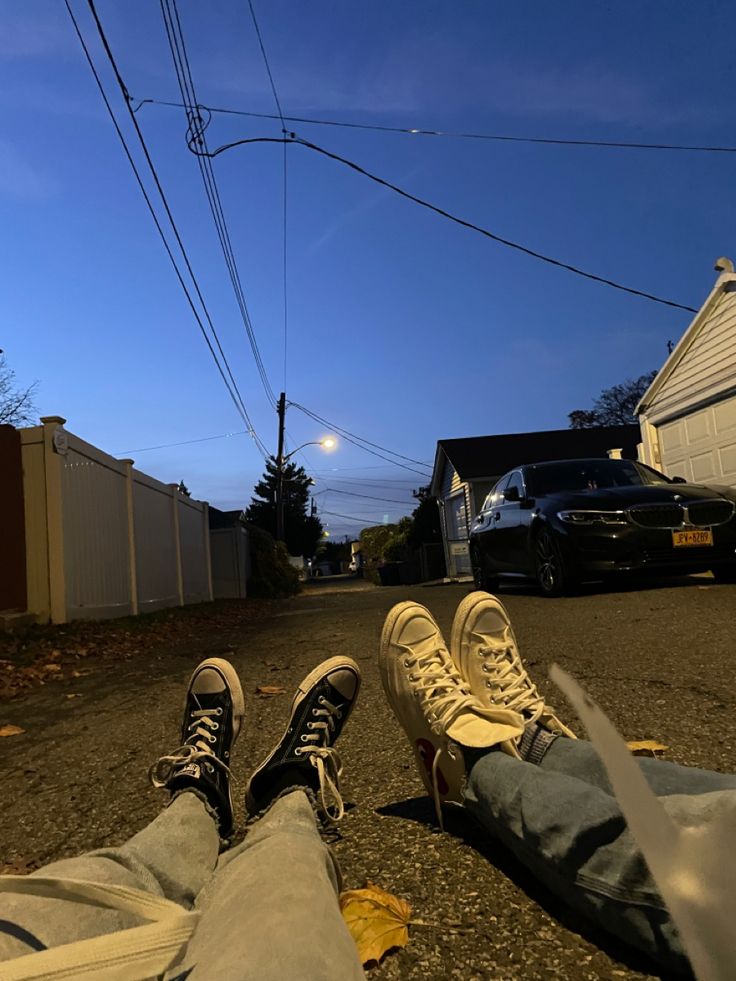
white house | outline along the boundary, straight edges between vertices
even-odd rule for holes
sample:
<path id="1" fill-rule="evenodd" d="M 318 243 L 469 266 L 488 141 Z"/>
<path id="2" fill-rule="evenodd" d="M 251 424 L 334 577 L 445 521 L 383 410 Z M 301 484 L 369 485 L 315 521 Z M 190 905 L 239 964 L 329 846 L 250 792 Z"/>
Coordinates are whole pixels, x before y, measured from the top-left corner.
<path id="1" fill-rule="evenodd" d="M 718 483 L 736 486 L 736 278 L 733 261 L 721 257 L 714 265 L 719 275 L 710 294 L 644 395 L 637 408 L 642 433 L 641 460 L 670 476 L 679 476 L 698 483 Z"/>

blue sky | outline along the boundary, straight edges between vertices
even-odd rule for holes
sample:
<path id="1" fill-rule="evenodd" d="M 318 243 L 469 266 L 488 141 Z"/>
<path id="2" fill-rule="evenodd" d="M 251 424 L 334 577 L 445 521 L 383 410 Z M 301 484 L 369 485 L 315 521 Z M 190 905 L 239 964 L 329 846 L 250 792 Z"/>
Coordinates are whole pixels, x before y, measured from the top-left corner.
<path id="1" fill-rule="evenodd" d="M 439 438 L 565 427 L 569 410 L 588 406 L 602 388 L 658 367 L 689 322 L 689 314 L 610 290 L 522 256 L 456 226 L 297 146 L 289 146 L 287 395 L 329 420 L 416 460 L 431 461 Z M 71 431 L 113 453 L 242 430 L 150 220 L 62 5 L 55 0 L 3 1 L 0 40 L 2 267 L 0 344 L 21 382 L 39 381 L 38 413 L 64 415 Z M 285 112 L 380 124 L 551 137 L 699 144 L 734 143 L 736 63 L 721 4 L 705 2 L 530 3 L 409 1 L 366 4 L 256 0 L 256 10 Z M 697 307 L 712 286 L 714 258 L 735 253 L 733 155 L 629 151 L 414 137 L 294 124 L 295 132 L 466 218 L 530 247 L 626 284 Z M 281 146 L 258 145 L 227 151 L 214 164 L 254 326 L 272 388 L 284 386 Z M 259 382 L 178 110 L 146 105 L 138 116 L 256 431 L 275 450 L 276 420 Z M 273 101 L 245 1 L 178 2 L 199 98 L 205 104 L 272 113 Z M 358 522 L 326 515 L 333 537 L 408 511 L 419 476 L 391 466 L 343 442 L 330 457 L 310 446 L 306 458 L 322 509 L 360 518 Z M 250 438 L 241 436 L 133 454 L 138 467 L 166 481 L 184 479 L 195 495 L 223 508 L 246 505 L 263 463 Z M 99 0 L 98 10 L 129 91 L 137 98 L 177 99 L 178 92 L 157 2 Z M 280 135 L 278 122 L 217 115 L 207 132 L 211 147 L 245 136 Z M 73 3 L 115 109 L 124 108 L 96 40 L 85 2 Z M 292 407 L 286 420 L 291 448 L 326 431 Z M 407 501 L 407 506 L 352 497 L 351 492 Z"/>

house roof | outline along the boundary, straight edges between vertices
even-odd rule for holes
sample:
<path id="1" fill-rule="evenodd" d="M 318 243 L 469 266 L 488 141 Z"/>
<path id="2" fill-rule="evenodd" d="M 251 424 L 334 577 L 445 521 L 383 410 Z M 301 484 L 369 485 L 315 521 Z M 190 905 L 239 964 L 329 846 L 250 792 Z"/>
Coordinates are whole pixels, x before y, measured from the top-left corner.
<path id="1" fill-rule="evenodd" d="M 642 397 L 635 409 L 636 415 L 641 415 L 654 400 L 674 371 L 681 363 L 704 326 L 723 293 L 734 287 L 728 285 L 736 282 L 736 275 L 733 262 L 729 259 L 723 257 L 716 260 L 715 267 L 720 273 L 710 293 L 703 304 Z"/>
<path id="2" fill-rule="evenodd" d="M 223 511 L 210 505 L 208 510 L 209 512 L 209 528 L 227 528 L 236 526 L 244 522 L 244 513 L 242 509 Z"/>
<path id="3" fill-rule="evenodd" d="M 463 481 L 499 476 L 519 465 L 562 459 L 576 459 L 588 457 L 605 457 L 609 449 L 621 448 L 623 458 L 637 459 L 637 446 L 641 438 L 639 425 L 634 424 L 583 429 L 571 429 L 438 440 L 432 482 L 432 493 L 436 496 L 439 492 L 445 460 L 449 461 Z"/>

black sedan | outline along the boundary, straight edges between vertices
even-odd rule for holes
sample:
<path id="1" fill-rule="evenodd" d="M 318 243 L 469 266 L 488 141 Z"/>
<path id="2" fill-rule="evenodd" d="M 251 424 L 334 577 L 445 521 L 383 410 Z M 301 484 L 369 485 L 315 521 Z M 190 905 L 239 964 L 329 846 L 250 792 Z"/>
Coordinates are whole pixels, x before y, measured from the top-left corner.
<path id="1" fill-rule="evenodd" d="M 601 580 L 613 574 L 654 572 L 686 574 L 711 570 L 718 581 L 736 582 L 736 489 L 725 487 L 707 487 L 668 477 L 645 465 L 631 461 L 604 458 L 547 462 L 519 467 L 498 480 L 471 526 L 469 545 L 476 587 L 494 590 L 501 576 L 535 578 L 545 596 L 563 595 L 582 580 Z"/>

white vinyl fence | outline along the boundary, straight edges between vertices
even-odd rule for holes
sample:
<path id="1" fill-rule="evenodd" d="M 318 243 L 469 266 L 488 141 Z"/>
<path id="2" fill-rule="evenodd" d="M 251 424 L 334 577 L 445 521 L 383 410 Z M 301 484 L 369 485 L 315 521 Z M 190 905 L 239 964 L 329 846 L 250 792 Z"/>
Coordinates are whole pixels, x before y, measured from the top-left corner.
<path id="1" fill-rule="evenodd" d="M 118 460 L 65 430 L 62 417 L 43 417 L 39 426 L 20 430 L 23 462 L 28 592 L 28 610 L 41 622 L 63 623 L 73 619 L 114 617 L 209 600 L 213 598 L 209 546 L 208 505 L 180 495 L 175 484 L 164 484 L 134 469 L 132 460 Z"/>
<path id="2" fill-rule="evenodd" d="M 210 531 L 211 562 L 214 596 L 218 598 L 228 598 L 245 599 L 247 591 L 247 581 L 250 575 L 250 560 L 248 532 L 240 523 L 229 527 L 215 528 Z"/>

